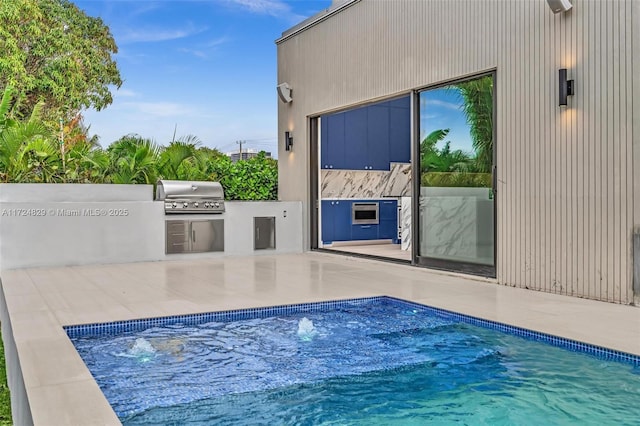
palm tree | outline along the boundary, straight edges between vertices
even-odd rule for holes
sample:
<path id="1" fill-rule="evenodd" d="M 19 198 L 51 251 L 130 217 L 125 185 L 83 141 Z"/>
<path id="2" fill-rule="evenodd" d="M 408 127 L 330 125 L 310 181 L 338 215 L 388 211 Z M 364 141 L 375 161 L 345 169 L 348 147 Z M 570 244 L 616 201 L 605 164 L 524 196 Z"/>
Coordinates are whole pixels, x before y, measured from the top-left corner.
<path id="1" fill-rule="evenodd" d="M 148 184 L 155 184 L 158 178 L 157 163 L 159 157 L 160 151 L 159 147 L 152 141 L 141 137 L 137 135 L 127 135 L 110 145 L 107 151 L 111 164 L 109 174 L 109 179 L 112 183 L 125 184 L 135 183 Z"/>
<path id="2" fill-rule="evenodd" d="M 54 143 L 51 142 L 50 132 L 40 119 L 42 104 L 37 104 L 28 120 L 14 120 L 10 113 L 10 106 L 12 95 L 12 87 L 6 87 L 0 102 L 0 182 L 26 182 L 32 179 L 39 182 L 48 182 L 59 180 L 60 164 L 60 157 Z"/>
<path id="3" fill-rule="evenodd" d="M 35 137 L 24 144 L 20 154 L 20 163 L 23 167 L 20 169 L 24 172 L 20 177 L 20 181 L 39 183 L 53 183 L 63 181 L 60 152 L 56 143 L 49 138 L 43 137 Z"/>
<path id="4" fill-rule="evenodd" d="M 74 143 L 69 149 L 65 151 L 65 160 L 66 164 L 65 177 L 65 181 L 77 183 L 102 183 L 107 180 L 110 164 L 110 159 L 108 154 L 104 150 L 97 146 L 90 140 L 85 140 Z"/>
<path id="5" fill-rule="evenodd" d="M 424 138 L 420 146 L 420 161 L 422 173 L 431 172 L 454 172 L 471 171 L 472 167 L 471 163 L 472 161 L 468 154 L 461 150 L 451 150 L 449 141 L 448 140 L 440 150 L 436 145 L 440 142 L 449 134 L 450 129 L 440 129 L 432 132 Z"/>
<path id="6" fill-rule="evenodd" d="M 197 147 L 200 143 L 199 139 L 192 135 L 188 135 L 170 143 L 169 146 L 165 147 L 159 155 L 158 170 L 160 176 L 165 179 L 190 179 L 194 168 L 199 162 Z"/>
<path id="7" fill-rule="evenodd" d="M 5 128 L 9 127 L 15 123 L 10 117 L 11 107 L 11 103 L 13 95 L 13 90 L 12 86 L 8 86 L 4 89 L 2 98 L 0 102 L 0 132 L 2 132 Z"/>
<path id="8" fill-rule="evenodd" d="M 470 126 L 470 132 L 474 149 L 476 153 L 476 167 L 479 172 L 486 173 L 490 173 L 493 165 L 493 76 L 486 76 L 481 78 L 459 83 L 455 85 L 463 99 L 463 111 L 467 117 L 467 122 Z"/>

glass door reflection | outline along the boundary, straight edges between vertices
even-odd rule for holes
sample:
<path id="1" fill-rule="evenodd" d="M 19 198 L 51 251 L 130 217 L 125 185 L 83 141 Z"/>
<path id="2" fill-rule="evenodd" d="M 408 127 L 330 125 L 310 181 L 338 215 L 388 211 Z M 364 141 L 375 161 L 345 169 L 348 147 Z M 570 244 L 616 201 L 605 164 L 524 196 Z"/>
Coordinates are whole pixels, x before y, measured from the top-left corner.
<path id="1" fill-rule="evenodd" d="M 417 262 L 424 265 L 485 275 L 495 276 L 495 236 L 494 221 L 495 209 L 493 123 L 494 112 L 493 75 L 486 76 L 425 90 L 419 93 L 420 178 Z"/>

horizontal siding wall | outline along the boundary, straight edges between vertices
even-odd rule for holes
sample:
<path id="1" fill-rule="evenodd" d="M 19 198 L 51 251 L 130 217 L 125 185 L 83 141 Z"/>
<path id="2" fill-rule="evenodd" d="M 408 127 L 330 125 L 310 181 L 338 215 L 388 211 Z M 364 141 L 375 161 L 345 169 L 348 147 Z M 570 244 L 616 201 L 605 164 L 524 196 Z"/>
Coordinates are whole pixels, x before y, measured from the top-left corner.
<path id="1" fill-rule="evenodd" d="M 632 228 L 638 224 L 638 176 L 633 173 L 638 164 L 638 111 L 632 107 L 640 92 L 638 56 L 638 26 L 639 0 L 572 0 L 575 6 L 569 13 L 553 15 L 544 0 L 412 0 L 392 1 L 362 0 L 324 21 L 278 44 L 278 83 L 287 81 L 292 87 L 294 100 L 290 105 L 279 104 L 279 135 L 292 128 L 296 140 L 292 154 L 280 149 L 280 198 L 308 200 L 308 117 L 489 70 L 496 69 L 496 142 L 498 174 L 497 280 L 502 284 L 620 303 L 632 303 Z M 557 106 L 557 69 L 567 67 L 569 76 L 575 80 L 575 93 L 566 109 Z"/>

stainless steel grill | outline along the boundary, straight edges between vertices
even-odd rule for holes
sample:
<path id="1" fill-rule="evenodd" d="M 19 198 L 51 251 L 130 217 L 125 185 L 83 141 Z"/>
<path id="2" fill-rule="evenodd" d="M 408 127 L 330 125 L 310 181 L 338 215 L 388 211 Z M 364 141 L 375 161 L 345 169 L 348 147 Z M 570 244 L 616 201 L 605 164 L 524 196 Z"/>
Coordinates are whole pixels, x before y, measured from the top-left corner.
<path id="1" fill-rule="evenodd" d="M 165 214 L 207 213 L 210 214 L 220 214 L 225 212 L 224 197 L 224 192 L 222 186 L 219 182 L 197 181 L 185 181 L 161 180 L 157 182 L 156 200 L 164 201 L 165 209 Z"/>

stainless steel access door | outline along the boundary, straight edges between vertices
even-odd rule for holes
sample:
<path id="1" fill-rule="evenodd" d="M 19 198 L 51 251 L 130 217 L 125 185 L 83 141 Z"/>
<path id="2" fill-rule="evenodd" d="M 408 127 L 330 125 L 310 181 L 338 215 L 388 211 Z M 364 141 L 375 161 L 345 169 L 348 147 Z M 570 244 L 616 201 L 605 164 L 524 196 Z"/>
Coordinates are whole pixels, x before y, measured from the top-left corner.
<path id="1" fill-rule="evenodd" d="M 276 249 L 275 232 L 275 217 L 254 217 L 254 250 L 269 249 Z"/>
<path id="2" fill-rule="evenodd" d="M 181 253 L 207 252 L 224 251 L 224 220 L 220 219 L 216 220 L 166 220 L 166 254 Z"/>
<path id="3" fill-rule="evenodd" d="M 195 220 L 190 222 L 191 242 L 191 252 L 203 252 L 224 251 L 224 220 Z"/>
<path id="4" fill-rule="evenodd" d="M 183 220 L 168 220 L 166 223 L 166 254 L 180 253 L 190 252 L 190 230 L 189 221 Z"/>

